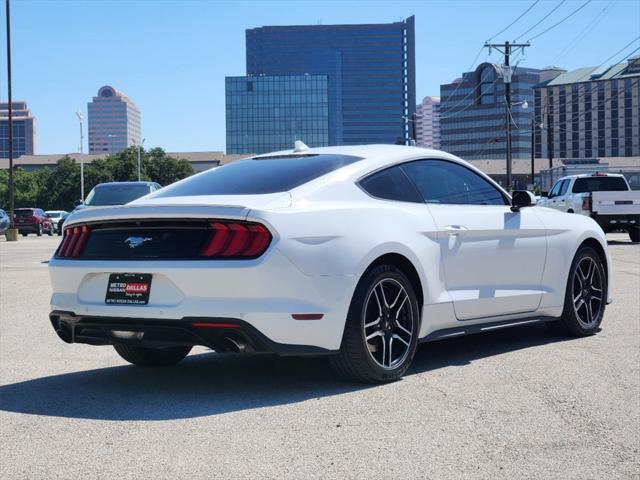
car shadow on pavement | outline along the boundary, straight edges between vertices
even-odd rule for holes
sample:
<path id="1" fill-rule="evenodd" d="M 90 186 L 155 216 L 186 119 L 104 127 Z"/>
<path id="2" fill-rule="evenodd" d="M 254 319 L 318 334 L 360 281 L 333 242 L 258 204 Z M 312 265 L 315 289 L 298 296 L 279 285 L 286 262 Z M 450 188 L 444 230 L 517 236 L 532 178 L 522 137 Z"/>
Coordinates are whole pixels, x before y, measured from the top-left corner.
<path id="1" fill-rule="evenodd" d="M 346 382 L 335 377 L 326 358 L 285 358 L 269 355 L 219 355 L 212 352 L 190 356 L 178 366 L 166 369 L 146 369 L 127 365 L 56 375 L 0 386 L 0 410 L 38 415 L 120 421 L 141 420 L 163 420 L 199 417 L 263 407 L 289 404 L 376 387 Z M 453 365 L 465 365 L 482 358 L 565 340 L 551 334 L 541 325 L 530 325 L 507 330 L 425 344 L 420 346 L 408 375 L 423 373 Z"/>

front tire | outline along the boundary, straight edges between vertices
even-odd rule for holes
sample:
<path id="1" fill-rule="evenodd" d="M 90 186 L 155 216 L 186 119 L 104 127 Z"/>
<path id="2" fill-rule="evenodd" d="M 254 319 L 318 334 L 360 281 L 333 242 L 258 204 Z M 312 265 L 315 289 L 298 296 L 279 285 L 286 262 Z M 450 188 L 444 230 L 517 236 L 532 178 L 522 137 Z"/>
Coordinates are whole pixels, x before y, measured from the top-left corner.
<path id="1" fill-rule="evenodd" d="M 157 348 L 146 348 L 120 344 L 112 345 L 117 353 L 125 360 L 135 365 L 149 367 L 164 367 L 176 365 L 188 355 L 192 347 L 188 346 L 187 347 Z"/>
<path id="2" fill-rule="evenodd" d="M 400 269 L 391 265 L 380 265 L 367 272 L 360 281 L 355 291 L 348 313 L 341 347 L 339 353 L 331 357 L 331 364 L 340 375 L 352 380 L 365 383 L 380 383 L 393 381 L 401 378 L 411 364 L 417 347 L 420 318 L 419 306 L 411 283 Z"/>
<path id="3" fill-rule="evenodd" d="M 585 246 L 580 248 L 576 254 L 572 263 L 567 283 L 563 313 L 561 319 L 547 324 L 554 333 L 576 337 L 589 336 L 598 332 L 604 315 L 607 295 L 607 280 L 604 265 L 598 253 L 591 247 Z"/>

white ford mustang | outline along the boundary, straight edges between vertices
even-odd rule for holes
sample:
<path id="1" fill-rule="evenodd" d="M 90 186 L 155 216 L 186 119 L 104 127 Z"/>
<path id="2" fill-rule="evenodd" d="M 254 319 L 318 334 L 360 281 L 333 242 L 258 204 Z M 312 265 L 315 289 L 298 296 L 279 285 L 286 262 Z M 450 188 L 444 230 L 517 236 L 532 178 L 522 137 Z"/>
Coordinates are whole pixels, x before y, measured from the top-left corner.
<path id="1" fill-rule="evenodd" d="M 49 264 L 53 290 L 50 319 L 58 335 L 66 342 L 113 346 L 124 359 L 138 365 L 172 365 L 183 359 L 194 345 L 204 345 L 218 352 L 274 352 L 281 355 L 328 354 L 339 372 L 359 381 L 380 382 L 398 379 L 409 367 L 418 343 L 534 322 L 547 322 L 552 329 L 580 337 L 598 332 L 609 297 L 610 263 L 604 233 L 592 219 L 543 208 L 529 208 L 536 200 L 526 192 L 515 192 L 513 199 L 498 185 L 470 164 L 443 152 L 412 147 L 378 145 L 296 149 L 243 160 L 195 175 L 124 206 L 89 209 L 75 213 L 66 221 L 63 241 Z"/>

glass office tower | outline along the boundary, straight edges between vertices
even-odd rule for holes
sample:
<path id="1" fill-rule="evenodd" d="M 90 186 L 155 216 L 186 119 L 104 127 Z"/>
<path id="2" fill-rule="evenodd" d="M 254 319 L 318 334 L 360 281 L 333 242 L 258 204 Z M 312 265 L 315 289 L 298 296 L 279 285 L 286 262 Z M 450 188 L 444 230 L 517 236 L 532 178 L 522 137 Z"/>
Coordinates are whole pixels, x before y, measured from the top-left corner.
<path id="1" fill-rule="evenodd" d="M 298 76 L 262 76 L 226 77 L 226 131 L 227 153 L 264 153 L 293 148 L 295 140 L 301 140 L 310 146 L 327 146 L 329 141 L 328 98 L 328 77 L 320 75 L 302 75 Z"/>
<path id="2" fill-rule="evenodd" d="M 406 143 L 410 138 L 411 130 L 406 119 L 411 117 L 415 111 L 415 71 L 414 16 L 403 21 L 385 24 L 280 26 L 268 26 L 246 30 L 246 73 L 253 76 L 318 75 L 327 77 L 328 99 L 328 145 L 339 145 L 381 143 Z M 309 146 L 318 146 L 313 142 L 309 142 Z"/>

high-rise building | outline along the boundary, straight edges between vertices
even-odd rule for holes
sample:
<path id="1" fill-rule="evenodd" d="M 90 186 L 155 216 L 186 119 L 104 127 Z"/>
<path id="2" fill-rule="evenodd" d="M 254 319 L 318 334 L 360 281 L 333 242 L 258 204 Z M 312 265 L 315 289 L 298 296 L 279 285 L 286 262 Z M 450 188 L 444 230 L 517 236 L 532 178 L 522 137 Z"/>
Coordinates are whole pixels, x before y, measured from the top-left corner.
<path id="1" fill-rule="evenodd" d="M 141 140 L 141 118 L 140 111 L 134 102 L 121 92 L 110 86 L 104 86 L 99 89 L 98 93 L 88 105 L 88 138 L 90 154 L 116 153 L 123 150 L 132 145 L 139 145 Z"/>
<path id="2" fill-rule="evenodd" d="M 328 124 L 328 77 L 320 75 L 282 76 L 226 77 L 226 133 L 228 153 L 263 153 L 292 148 L 296 140 L 302 140 L 312 146 L 327 146 L 329 133 Z"/>
<path id="3" fill-rule="evenodd" d="M 271 26 L 246 30 L 246 73 L 249 77 L 318 76 L 327 78 L 328 120 L 328 145 L 341 145 L 375 143 L 406 143 L 410 140 L 411 130 L 408 120 L 415 113 L 415 73 L 414 16 L 403 21 L 385 24 L 340 25 Z M 239 113 L 236 108 L 227 109 L 227 122 L 234 123 Z M 318 145 L 308 138 L 309 133 L 298 130 L 299 139 L 312 146 Z M 241 153 L 234 149 L 234 142 L 227 139 L 227 152 Z M 290 142 L 278 144 L 278 148 L 291 148 Z M 248 151 L 254 152 L 258 149 L 247 144 Z M 277 95 L 273 89 L 268 95 Z M 246 132 L 250 137 L 254 132 Z"/>
<path id="4" fill-rule="evenodd" d="M 537 158 L 548 158 L 548 147 L 551 146 L 551 157 L 563 159 L 584 159 L 600 157 L 623 157 L 640 156 L 640 56 L 636 56 L 621 64 L 598 68 L 590 67 L 582 68 L 569 72 L 559 72 L 554 78 L 543 81 L 534 87 L 535 95 L 535 150 Z"/>
<path id="5" fill-rule="evenodd" d="M 416 110 L 415 124 L 416 130 L 416 145 L 431 148 L 440 149 L 440 97 L 426 96 L 421 103 L 417 105 Z"/>
<path id="6" fill-rule="evenodd" d="M 504 73 L 501 65 L 482 62 L 475 71 L 464 73 L 462 77 L 449 84 L 441 85 L 440 125 L 441 149 L 465 159 L 498 159 L 506 157 L 506 119 L 504 81 Z M 533 113 L 533 86 L 540 81 L 540 70 L 518 66 L 511 70 L 511 93 L 512 105 L 510 119 L 512 123 L 512 159 L 529 159 L 531 154 L 530 123 Z"/>
<path id="7" fill-rule="evenodd" d="M 12 101 L 12 116 L 13 154 L 13 158 L 16 159 L 22 155 L 31 155 L 35 154 L 36 135 L 35 120 L 27 106 L 26 102 L 22 101 Z M 9 158 L 9 137 L 8 102 L 0 102 L 0 158 Z"/>

